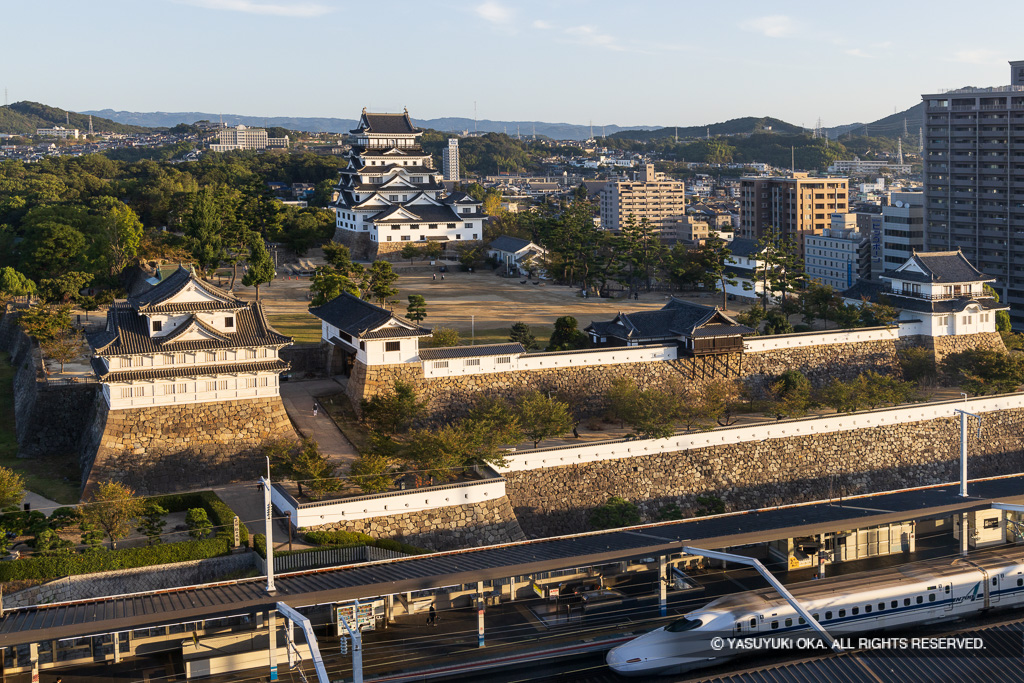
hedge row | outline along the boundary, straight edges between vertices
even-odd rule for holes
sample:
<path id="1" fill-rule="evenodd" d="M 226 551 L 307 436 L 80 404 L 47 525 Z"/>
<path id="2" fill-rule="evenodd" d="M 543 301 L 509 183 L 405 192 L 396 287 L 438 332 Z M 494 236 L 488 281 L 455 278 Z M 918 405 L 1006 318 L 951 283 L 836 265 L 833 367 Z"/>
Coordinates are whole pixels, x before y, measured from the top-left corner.
<path id="1" fill-rule="evenodd" d="M 99 549 L 81 554 L 65 554 L 4 562 L 0 562 L 0 582 L 29 579 L 46 581 L 68 576 L 205 559 L 230 554 L 232 544 L 224 536 L 207 539 L 116 550 Z"/>
<path id="2" fill-rule="evenodd" d="M 320 547 L 291 551 L 281 551 L 275 550 L 275 556 L 292 555 L 313 552 L 327 548 L 336 548 L 370 546 L 400 552 L 411 555 L 429 554 L 431 551 L 389 539 L 376 539 L 370 536 L 356 532 L 333 531 L 329 532 L 307 532 L 303 535 L 306 541 Z M 262 558 L 266 559 L 266 539 L 264 534 L 254 534 L 253 547 Z"/>
<path id="3" fill-rule="evenodd" d="M 304 538 L 308 543 L 319 546 L 340 547 L 348 547 L 366 545 L 411 554 L 426 554 L 430 552 L 421 548 L 389 539 L 376 539 L 371 536 L 357 532 L 339 531 L 310 531 L 304 533 Z"/>
<path id="4" fill-rule="evenodd" d="M 212 491 L 203 491 L 168 495 L 153 498 L 154 502 L 159 504 L 170 512 L 185 512 L 193 508 L 201 508 L 206 511 L 211 522 L 216 527 L 216 536 L 226 538 L 233 543 L 233 521 L 236 513 Z M 249 534 L 244 522 L 240 519 L 240 544 L 245 547 L 249 547 Z"/>

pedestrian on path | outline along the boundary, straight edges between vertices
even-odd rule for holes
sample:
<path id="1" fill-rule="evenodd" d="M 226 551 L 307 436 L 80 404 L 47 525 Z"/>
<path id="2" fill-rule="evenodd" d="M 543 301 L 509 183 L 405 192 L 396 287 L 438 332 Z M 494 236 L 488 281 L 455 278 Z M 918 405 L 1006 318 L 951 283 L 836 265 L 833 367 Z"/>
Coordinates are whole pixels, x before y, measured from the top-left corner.
<path id="1" fill-rule="evenodd" d="M 432 603 L 429 609 L 427 624 L 436 627 L 437 623 L 437 617 L 435 607 Z"/>
<path id="2" fill-rule="evenodd" d="M 437 278 L 437 277 L 436 273 L 435 273 L 433 275 L 432 273 L 432 278 L 435 282 Z"/>
<path id="3" fill-rule="evenodd" d="M 318 411 L 318 404 L 316 403 L 314 403 L 313 410 L 313 417 L 317 417 Z"/>

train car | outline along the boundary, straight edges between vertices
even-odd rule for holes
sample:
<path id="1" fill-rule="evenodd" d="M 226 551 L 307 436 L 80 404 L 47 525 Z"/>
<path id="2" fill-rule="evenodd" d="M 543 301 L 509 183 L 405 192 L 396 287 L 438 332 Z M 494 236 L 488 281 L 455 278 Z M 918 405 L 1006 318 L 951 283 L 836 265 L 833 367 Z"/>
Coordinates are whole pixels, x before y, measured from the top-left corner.
<path id="1" fill-rule="evenodd" d="M 974 557 L 932 560 L 881 570 L 859 577 L 837 577 L 804 583 L 790 591 L 805 609 L 834 636 L 917 626 L 971 616 L 987 610 L 1024 606 L 1024 549 L 1005 549 Z M 816 636 L 810 625 L 773 589 L 767 588 L 720 598 L 678 620 L 610 650 L 605 660 L 612 670 L 627 677 L 672 674 L 717 665 L 738 655 L 714 646 L 716 638 L 743 638 L 761 636 Z"/>

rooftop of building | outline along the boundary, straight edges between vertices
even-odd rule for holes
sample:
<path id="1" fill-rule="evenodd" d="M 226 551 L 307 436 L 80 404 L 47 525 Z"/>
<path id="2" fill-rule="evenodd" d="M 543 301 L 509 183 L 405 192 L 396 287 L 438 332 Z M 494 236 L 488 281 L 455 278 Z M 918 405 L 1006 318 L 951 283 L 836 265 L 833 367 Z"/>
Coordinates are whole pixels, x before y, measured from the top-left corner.
<path id="1" fill-rule="evenodd" d="M 884 279 L 939 284 L 945 283 L 988 282 L 996 280 L 974 267 L 966 258 L 959 248 L 955 251 L 933 252 L 914 252 L 908 261 L 896 270 L 887 271 L 880 277 Z"/>
<path id="2" fill-rule="evenodd" d="M 673 298 L 662 309 L 655 311 L 646 311 L 634 313 L 620 313 L 611 321 L 595 321 L 585 329 L 601 336 L 635 340 L 706 336 L 699 333 L 699 328 L 707 326 L 713 328 L 712 332 L 716 335 L 736 335 L 749 334 L 753 332 L 751 328 L 739 324 L 716 307 L 711 307 Z"/>
<path id="3" fill-rule="evenodd" d="M 407 135 L 423 133 L 423 131 L 413 126 L 407 110 L 401 114 L 391 113 L 370 113 L 364 108 L 357 128 L 349 132 L 356 134 L 362 133 L 375 134 Z"/>
<path id="4" fill-rule="evenodd" d="M 349 293 L 345 292 L 320 306 L 310 308 L 310 313 L 350 336 L 362 339 L 368 339 L 388 337 L 417 337 L 431 334 L 431 330 L 399 316 L 388 310 L 373 304 Z"/>

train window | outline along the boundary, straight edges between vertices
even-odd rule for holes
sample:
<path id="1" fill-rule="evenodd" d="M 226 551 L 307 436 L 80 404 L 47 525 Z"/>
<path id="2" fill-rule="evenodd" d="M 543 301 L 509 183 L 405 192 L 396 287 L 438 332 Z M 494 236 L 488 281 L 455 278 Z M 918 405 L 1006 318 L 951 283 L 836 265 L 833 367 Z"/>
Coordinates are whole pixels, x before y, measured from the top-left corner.
<path id="1" fill-rule="evenodd" d="M 846 610 L 844 609 L 840 609 L 838 613 L 838 615 L 841 619 L 842 618 L 846 616 Z"/>
<path id="2" fill-rule="evenodd" d="M 948 594 L 950 593 L 950 585 L 947 584 L 945 587 L 945 593 Z"/>
<path id="3" fill-rule="evenodd" d="M 1024 586 L 1024 579 L 1017 578 L 1017 587 Z"/>
<path id="4" fill-rule="evenodd" d="M 825 614 L 826 621 L 827 620 L 831 620 L 832 618 L 832 613 L 831 611 L 827 611 Z"/>
<path id="5" fill-rule="evenodd" d="M 868 613 L 872 612 L 872 608 L 873 609 L 872 605 L 869 604 L 865 606 L 865 612 Z"/>
<path id="6" fill-rule="evenodd" d="M 920 595 L 916 597 L 916 600 L 917 604 L 922 604 L 924 600 L 923 601 L 923 596 L 920 596 Z"/>
<path id="7" fill-rule="evenodd" d="M 786 618 L 785 621 L 785 626 L 787 627 L 791 627 L 793 622 L 792 618 Z"/>
<path id="8" fill-rule="evenodd" d="M 884 602 L 880 602 L 879 604 L 878 602 L 878 609 L 879 611 L 883 611 L 885 608 L 885 604 Z"/>
<path id="9" fill-rule="evenodd" d="M 806 624 L 806 622 L 804 618 L 802 617 L 800 617 L 798 621 L 799 624 L 802 625 Z"/>
<path id="10" fill-rule="evenodd" d="M 992 584 L 993 586 L 997 586 L 997 577 L 993 577 L 992 580 Z"/>
<path id="11" fill-rule="evenodd" d="M 816 622 L 820 622 L 820 619 L 819 614 L 812 614 L 813 618 Z"/>
<path id="12" fill-rule="evenodd" d="M 892 602 L 891 600 L 891 608 L 895 609 L 896 608 L 898 607 L 898 602 L 897 600 L 893 600 Z"/>
<path id="13" fill-rule="evenodd" d="M 756 618 L 752 618 L 751 620 L 750 618 L 750 628 L 752 629 L 756 628 L 757 624 L 757 622 Z"/>
<path id="14" fill-rule="evenodd" d="M 859 614 L 859 607 L 853 607 L 852 610 L 852 614 L 855 615 Z"/>
<path id="15" fill-rule="evenodd" d="M 772 621 L 771 624 L 771 629 L 777 629 L 779 625 L 779 622 L 777 621 Z"/>
<path id="16" fill-rule="evenodd" d="M 909 598 L 905 598 L 904 601 L 904 606 L 908 606 L 911 604 L 911 600 Z"/>
<path id="17" fill-rule="evenodd" d="M 936 601 L 936 597 L 935 594 L 930 594 L 929 597 L 929 602 L 934 602 Z"/>
<path id="18" fill-rule="evenodd" d="M 699 627 L 702 625 L 702 621 L 698 619 L 696 620 L 691 620 L 686 618 L 682 618 L 665 627 L 665 631 L 676 633 L 691 630 Z"/>

